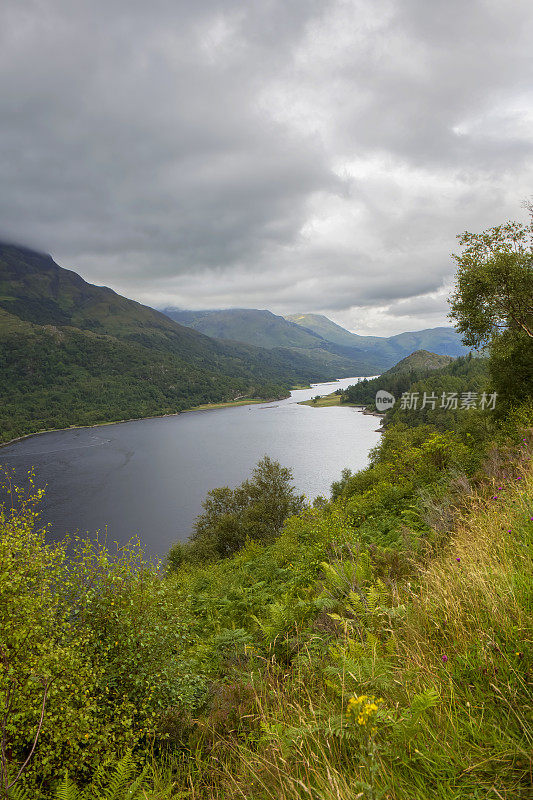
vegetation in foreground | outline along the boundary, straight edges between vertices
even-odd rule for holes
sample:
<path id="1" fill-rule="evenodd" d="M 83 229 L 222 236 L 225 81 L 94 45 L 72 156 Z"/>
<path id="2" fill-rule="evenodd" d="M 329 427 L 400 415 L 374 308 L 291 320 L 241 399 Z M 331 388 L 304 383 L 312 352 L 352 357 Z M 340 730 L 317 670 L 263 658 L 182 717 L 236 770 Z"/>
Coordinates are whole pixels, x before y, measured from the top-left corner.
<path id="1" fill-rule="evenodd" d="M 445 493 L 437 475 L 446 467 L 465 465 L 471 455 L 448 435 L 391 428 L 366 472 L 346 477 L 336 488 L 336 501 L 292 515 L 275 541 L 247 543 L 232 556 L 213 560 L 194 552 L 168 573 L 144 563 L 138 545 L 112 556 L 102 547 L 81 542 L 47 545 L 29 504 L 3 514 L 1 556 L 2 699 L 11 701 L 4 732 L 7 780 L 14 780 L 39 732 L 35 753 L 8 796 L 48 799 L 65 779 L 86 787 L 105 779 L 106 792 L 125 750 L 132 755 L 147 797 L 246 798 L 354 797 L 425 798 L 490 798 L 493 786 L 506 800 L 528 797 L 531 775 L 533 630 L 531 626 L 533 546 L 531 439 L 511 453 L 495 452 L 476 479 L 456 470 Z M 395 493 L 385 476 L 400 468 L 403 474 Z M 86 796 L 105 797 L 103 788 Z"/>
<path id="2" fill-rule="evenodd" d="M 0 691 L 4 714 L 1 730 L 2 789 L 11 800 L 61 798 L 164 798 L 226 799 L 405 800 L 524 800 L 531 796 L 533 765 L 533 584 L 533 542 L 532 399 L 520 368 L 506 370 L 502 404 L 495 410 L 465 409 L 460 423 L 450 428 L 443 415 L 389 424 L 366 469 L 354 475 L 346 470 L 332 488 L 332 498 L 307 505 L 292 489 L 288 472 L 266 458 L 244 485 L 210 492 L 190 545 L 159 568 L 145 562 L 137 542 L 113 555 L 100 545 L 79 540 L 49 545 L 37 516 L 39 490 L 31 496 L 12 488 L 13 503 L 0 515 Z M 485 389 L 492 389 L 492 359 L 523 357 L 525 332 L 510 321 L 501 333 L 491 332 Z"/>

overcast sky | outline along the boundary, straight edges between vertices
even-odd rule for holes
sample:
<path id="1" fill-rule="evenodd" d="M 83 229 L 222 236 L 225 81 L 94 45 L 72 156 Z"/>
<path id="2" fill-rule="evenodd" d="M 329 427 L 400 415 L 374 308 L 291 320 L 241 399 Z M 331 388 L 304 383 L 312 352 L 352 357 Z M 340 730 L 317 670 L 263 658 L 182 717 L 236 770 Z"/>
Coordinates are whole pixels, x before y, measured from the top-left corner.
<path id="1" fill-rule="evenodd" d="M 269 308 L 277 313 L 321 312 L 356 332 L 383 335 L 446 324 L 446 299 L 454 271 L 455 235 L 464 230 L 480 230 L 512 218 L 527 219 L 521 203 L 533 194 L 533 4 L 528 0 L 225 0 L 1 0 L 0 13 L 0 237 L 48 251 L 62 265 L 144 303 L 188 308 L 239 307 Z"/>

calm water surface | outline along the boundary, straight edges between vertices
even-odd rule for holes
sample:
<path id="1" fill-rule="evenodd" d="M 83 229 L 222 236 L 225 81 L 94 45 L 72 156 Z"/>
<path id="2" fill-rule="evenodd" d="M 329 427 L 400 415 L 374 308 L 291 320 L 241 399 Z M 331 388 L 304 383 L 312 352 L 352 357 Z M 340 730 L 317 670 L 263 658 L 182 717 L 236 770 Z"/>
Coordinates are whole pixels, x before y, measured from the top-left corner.
<path id="1" fill-rule="evenodd" d="M 42 520 L 52 522 L 51 535 L 58 539 L 65 533 L 107 531 L 108 542 L 126 543 L 132 535 L 138 534 L 151 557 L 164 556 L 174 541 L 187 539 L 207 491 L 222 485 L 235 486 L 247 478 L 258 460 L 266 454 L 292 469 L 296 488 L 312 499 L 319 495 L 329 496 L 330 483 L 338 479 L 344 466 L 356 471 L 367 464 L 369 451 L 379 440 L 378 419 L 348 407 L 315 408 L 298 405 L 300 401 L 353 384 L 357 379 L 352 378 L 293 391 L 289 399 L 271 403 L 237 407 L 81 429 L 42 434 L 0 449 L 0 464 L 13 467 L 21 477 L 31 467 L 35 467 L 36 486 L 47 486 L 42 508 Z"/>

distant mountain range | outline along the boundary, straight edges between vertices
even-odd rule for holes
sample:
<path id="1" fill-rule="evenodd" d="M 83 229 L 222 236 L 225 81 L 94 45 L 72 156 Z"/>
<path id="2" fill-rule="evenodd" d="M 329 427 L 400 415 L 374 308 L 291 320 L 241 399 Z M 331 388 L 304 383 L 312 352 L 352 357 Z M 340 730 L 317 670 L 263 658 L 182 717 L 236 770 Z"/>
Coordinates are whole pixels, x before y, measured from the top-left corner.
<path id="1" fill-rule="evenodd" d="M 467 354 L 468 350 L 462 343 L 460 334 L 452 327 L 440 327 L 411 332 L 406 332 L 389 337 L 365 336 L 350 332 L 333 322 L 323 315 L 313 314 L 288 315 L 287 319 L 303 328 L 316 334 L 327 340 L 346 347 L 355 347 L 381 354 L 387 358 L 393 359 L 393 363 L 397 362 L 398 358 L 411 353 L 418 349 L 424 349 L 437 354 L 455 357 Z"/>
<path id="2" fill-rule="evenodd" d="M 399 334 L 391 337 L 363 336 L 348 331 L 320 314 L 297 314 L 286 317 L 278 316 L 266 310 L 240 309 L 193 311 L 166 308 L 162 311 L 172 319 L 214 338 L 245 342 L 267 348 L 283 347 L 312 359 L 318 368 L 335 366 L 338 377 L 344 376 L 376 374 L 390 367 L 416 350 L 427 350 L 440 355 L 455 357 L 468 353 L 459 335 L 452 327 L 443 327 Z"/>

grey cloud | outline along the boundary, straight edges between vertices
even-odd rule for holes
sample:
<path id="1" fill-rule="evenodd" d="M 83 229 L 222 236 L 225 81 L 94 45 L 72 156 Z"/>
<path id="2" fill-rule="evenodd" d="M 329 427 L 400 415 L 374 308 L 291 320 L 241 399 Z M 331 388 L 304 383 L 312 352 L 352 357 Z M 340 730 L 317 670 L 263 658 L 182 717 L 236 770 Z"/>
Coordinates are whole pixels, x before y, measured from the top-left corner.
<path id="1" fill-rule="evenodd" d="M 366 0 L 222 1 L 142 0 L 47 0 L 4 0 L 0 10 L 0 181 L 0 236 L 50 251 L 60 263 L 145 302 L 195 307 L 256 306 L 286 312 L 302 310 L 327 311 L 340 320 L 371 318 L 370 307 L 393 328 L 403 320 L 446 323 L 445 308 L 432 297 L 452 276 L 456 232 L 490 226 L 517 215 L 533 180 L 533 63 L 530 56 L 533 13 L 529 2 L 393 0 L 379 4 Z"/>

